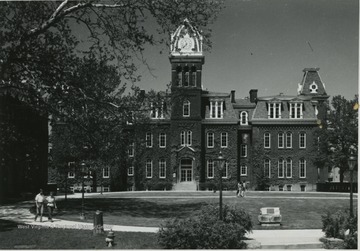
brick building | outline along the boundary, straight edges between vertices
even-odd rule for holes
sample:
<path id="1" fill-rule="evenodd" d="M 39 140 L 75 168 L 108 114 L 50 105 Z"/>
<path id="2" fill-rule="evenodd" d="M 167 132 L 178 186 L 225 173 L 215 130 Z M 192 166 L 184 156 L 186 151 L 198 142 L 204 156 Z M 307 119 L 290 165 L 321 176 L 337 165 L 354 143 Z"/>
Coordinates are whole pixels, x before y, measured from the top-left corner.
<path id="1" fill-rule="evenodd" d="M 179 190 L 216 189 L 220 174 L 217 161 L 220 150 L 226 161 L 222 175 L 225 189 L 235 189 L 237 181 L 242 180 L 246 181 L 251 189 L 259 188 L 259 175 L 268 180 L 266 189 L 307 191 L 316 190 L 316 183 L 328 178 L 312 164 L 312 158 L 316 152 L 314 148 L 314 130 L 318 127 L 325 115 L 323 104 L 329 97 L 326 93 L 325 86 L 320 77 L 318 68 L 308 68 L 303 70 L 304 74 L 295 97 L 282 94 L 266 97 L 257 97 L 257 90 L 250 90 L 248 99 L 236 99 L 234 90 L 227 93 L 217 93 L 202 89 L 202 68 L 205 62 L 202 50 L 202 35 L 185 19 L 183 23 L 172 35 L 170 58 L 171 68 L 171 102 L 157 105 L 148 102 L 151 121 L 147 130 L 135 131 L 134 143 L 130 147 L 129 154 L 128 184 L 133 184 L 133 189 L 139 190 L 148 189 L 172 189 Z"/>

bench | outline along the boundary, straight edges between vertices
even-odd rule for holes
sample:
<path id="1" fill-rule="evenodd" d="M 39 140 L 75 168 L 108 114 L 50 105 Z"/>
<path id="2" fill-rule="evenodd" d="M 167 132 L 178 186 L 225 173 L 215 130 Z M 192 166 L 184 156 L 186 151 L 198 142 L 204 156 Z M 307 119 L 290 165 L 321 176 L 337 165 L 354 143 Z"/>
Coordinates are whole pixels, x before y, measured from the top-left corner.
<path id="1" fill-rule="evenodd" d="M 280 225 L 282 218 L 281 214 L 280 213 L 280 208 L 276 207 L 266 207 L 260 209 L 260 215 L 258 216 L 258 220 L 261 225 L 264 226 L 280 226 Z"/>

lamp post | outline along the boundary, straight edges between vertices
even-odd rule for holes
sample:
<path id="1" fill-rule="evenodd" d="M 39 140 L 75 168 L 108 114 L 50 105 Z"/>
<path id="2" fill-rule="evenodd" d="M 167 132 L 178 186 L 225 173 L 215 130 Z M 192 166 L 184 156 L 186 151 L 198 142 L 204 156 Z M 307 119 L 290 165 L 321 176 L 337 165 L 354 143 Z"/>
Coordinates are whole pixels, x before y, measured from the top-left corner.
<path id="1" fill-rule="evenodd" d="M 81 213 L 80 218 L 81 220 L 85 219 L 84 212 L 84 177 L 86 165 L 85 162 L 82 162 L 81 165 L 81 169 L 82 185 L 82 200 Z"/>
<path id="2" fill-rule="evenodd" d="M 222 176 L 223 168 L 225 160 L 223 156 L 221 151 L 220 150 L 218 159 L 219 171 L 219 203 L 219 209 L 220 219 L 221 221 L 223 217 L 222 212 Z"/>
<path id="3" fill-rule="evenodd" d="M 348 164 L 350 172 L 350 216 L 352 219 L 353 215 L 353 171 L 355 166 L 357 162 L 357 158 L 356 157 L 352 152 L 348 160 Z"/>

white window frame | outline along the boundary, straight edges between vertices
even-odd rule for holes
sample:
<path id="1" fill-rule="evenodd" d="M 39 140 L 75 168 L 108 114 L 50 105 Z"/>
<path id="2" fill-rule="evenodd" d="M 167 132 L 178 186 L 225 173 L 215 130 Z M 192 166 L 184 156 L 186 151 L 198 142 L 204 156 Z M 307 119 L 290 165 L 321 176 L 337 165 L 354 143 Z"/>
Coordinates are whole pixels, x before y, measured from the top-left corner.
<path id="1" fill-rule="evenodd" d="M 300 132 L 299 135 L 299 148 L 302 149 L 306 149 L 306 133 L 304 132 Z M 303 144 L 302 146 L 302 142 L 303 140 Z"/>
<path id="2" fill-rule="evenodd" d="M 151 132 L 147 132 L 146 135 L 146 147 L 148 148 L 152 148 L 153 146 L 153 134 Z"/>
<path id="3" fill-rule="evenodd" d="M 268 176 L 266 177 L 271 178 L 271 160 L 269 159 L 264 159 L 264 173 L 266 176 L 266 169 L 268 169 Z"/>
<path id="4" fill-rule="evenodd" d="M 68 162 L 68 169 L 72 171 L 68 171 L 68 178 L 72 179 L 75 178 L 75 169 L 74 165 L 75 167 L 75 162 Z"/>
<path id="5" fill-rule="evenodd" d="M 283 132 L 279 132 L 278 135 L 278 148 L 282 148 L 281 149 L 285 148 L 285 136 Z"/>
<path id="6" fill-rule="evenodd" d="M 228 170 L 229 164 L 226 160 L 224 168 L 225 166 L 224 170 L 223 168 L 222 177 L 223 179 L 227 179 L 228 177 Z M 224 173 L 225 171 L 225 175 L 224 177 Z"/>
<path id="7" fill-rule="evenodd" d="M 290 119 L 302 119 L 303 117 L 303 103 L 297 102 L 293 102 L 295 103 L 290 103 L 290 107 L 289 116 Z"/>
<path id="8" fill-rule="evenodd" d="M 228 133 L 226 132 L 222 132 L 221 135 L 221 141 L 220 139 L 221 143 L 220 141 L 221 145 L 221 148 L 227 148 L 228 146 Z M 225 145 L 223 145 L 224 140 L 223 142 L 224 139 L 225 141 Z"/>
<path id="9" fill-rule="evenodd" d="M 286 148 L 292 148 L 292 132 L 287 132 L 285 136 L 285 144 Z"/>
<path id="10" fill-rule="evenodd" d="M 299 177 L 302 178 L 306 178 L 306 160 L 303 158 L 299 160 Z M 302 176 L 302 170 L 303 168 L 303 173 L 304 173 Z"/>
<path id="11" fill-rule="evenodd" d="M 240 165 L 240 176 L 247 176 L 247 165 L 243 163 L 243 164 Z M 242 171 L 245 170 L 245 172 Z"/>
<path id="12" fill-rule="evenodd" d="M 240 149 L 240 157 L 247 157 L 248 149 L 247 148 L 247 144 L 241 144 Z"/>
<path id="13" fill-rule="evenodd" d="M 190 117 L 190 104 L 191 104 L 189 100 L 187 100 L 183 102 L 183 117 Z M 187 110 L 187 114 L 186 112 Z"/>
<path id="14" fill-rule="evenodd" d="M 196 86 L 197 73 L 196 69 L 195 71 L 192 71 L 191 74 L 191 86 Z"/>
<path id="15" fill-rule="evenodd" d="M 223 118 L 224 108 L 224 102 L 225 101 L 221 100 L 210 101 L 210 118 L 213 119 L 221 119 Z"/>
<path id="16" fill-rule="evenodd" d="M 287 158 L 285 162 L 286 166 L 285 171 L 286 178 L 292 178 L 292 174 L 293 170 L 291 169 L 293 169 L 292 160 L 291 158 Z M 290 176 L 288 171 L 288 170 L 290 170 Z M 287 168 L 291 167 L 290 168 L 290 169 Z"/>
<path id="17" fill-rule="evenodd" d="M 192 144 L 192 131 L 187 131 L 186 136 L 186 144 L 187 146 L 191 146 Z"/>
<path id="18" fill-rule="evenodd" d="M 214 148 L 214 133 L 212 132 L 208 132 L 207 135 L 207 148 Z M 210 139 L 210 135 L 212 135 L 211 137 Z"/>
<path id="19" fill-rule="evenodd" d="M 103 192 L 110 192 L 110 187 L 108 186 L 103 186 Z"/>
<path id="20" fill-rule="evenodd" d="M 286 185 L 286 191 L 292 191 L 292 185 L 288 184 L 290 185 Z M 290 187 L 290 190 L 287 189 Z"/>
<path id="21" fill-rule="evenodd" d="M 130 143 L 128 151 L 128 157 L 134 157 L 135 143 L 133 142 L 131 143 Z"/>
<path id="22" fill-rule="evenodd" d="M 207 163 L 207 178 L 212 179 L 214 178 L 214 161 L 212 160 L 208 160 Z M 209 174 L 213 173 L 212 174 L 212 175 Z"/>
<path id="23" fill-rule="evenodd" d="M 191 146 L 192 144 L 192 131 L 182 131 L 180 134 L 180 145 L 183 146 Z"/>
<path id="24" fill-rule="evenodd" d="M 271 148 L 271 133 L 269 132 L 265 132 L 264 135 L 264 148 L 269 149 Z M 268 137 L 268 146 L 266 143 Z"/>
<path id="25" fill-rule="evenodd" d="M 159 159 L 159 178 L 166 178 L 166 160 L 164 159 Z M 162 176 L 162 172 L 163 170 L 163 174 Z"/>
<path id="26" fill-rule="evenodd" d="M 146 160 L 146 165 L 145 172 L 146 178 L 152 178 L 153 170 L 153 164 L 152 160 L 148 160 L 150 159 Z M 148 170 L 149 172 L 150 170 L 150 174 L 151 175 L 147 175 L 149 174 Z M 149 170 L 148 169 L 149 167 L 151 169 Z"/>
<path id="27" fill-rule="evenodd" d="M 164 102 L 162 100 L 161 105 L 162 106 L 156 107 L 155 108 L 153 102 L 151 102 L 150 107 L 150 115 L 151 119 L 164 119 L 164 114 L 163 110 L 164 106 Z"/>
<path id="28" fill-rule="evenodd" d="M 281 157 L 278 161 L 278 178 L 284 178 L 285 176 L 285 160 L 282 158 Z M 282 174 L 281 176 L 280 174 L 280 169 Z"/>
<path id="29" fill-rule="evenodd" d="M 128 176 L 133 176 L 134 174 L 134 166 L 130 166 L 129 168 L 128 166 Z"/>
<path id="30" fill-rule="evenodd" d="M 182 146 L 186 146 L 186 132 L 184 131 L 183 130 L 180 134 L 180 145 Z"/>
<path id="31" fill-rule="evenodd" d="M 248 112 L 246 111 L 242 111 L 240 114 L 240 125 L 248 125 Z"/>
<path id="32" fill-rule="evenodd" d="M 103 178 L 109 178 L 110 176 L 110 168 L 108 167 L 104 167 L 103 170 Z"/>
<path id="33" fill-rule="evenodd" d="M 185 87 L 189 87 L 190 85 L 190 75 L 189 70 L 187 71 L 185 71 L 184 75 L 184 79 L 183 86 Z"/>
<path id="34" fill-rule="evenodd" d="M 268 118 L 271 119 L 281 119 L 281 102 L 270 102 L 272 103 L 268 103 Z"/>
<path id="35" fill-rule="evenodd" d="M 166 148 L 166 133 L 162 132 L 160 133 L 159 134 L 159 148 Z M 164 144 L 161 143 L 163 142 Z"/>

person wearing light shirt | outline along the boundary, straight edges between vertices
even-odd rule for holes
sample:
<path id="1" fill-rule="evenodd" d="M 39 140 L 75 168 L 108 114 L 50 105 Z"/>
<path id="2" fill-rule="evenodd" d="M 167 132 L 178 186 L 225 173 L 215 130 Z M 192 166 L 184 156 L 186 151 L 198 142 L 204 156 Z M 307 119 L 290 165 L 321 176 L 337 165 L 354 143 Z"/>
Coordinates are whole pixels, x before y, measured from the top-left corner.
<path id="1" fill-rule="evenodd" d="M 42 218 L 43 214 L 45 201 L 45 197 L 41 188 L 39 194 L 36 195 L 35 200 L 36 205 L 36 209 L 35 222 L 37 218 L 40 214 L 40 222 L 42 222 Z"/>

